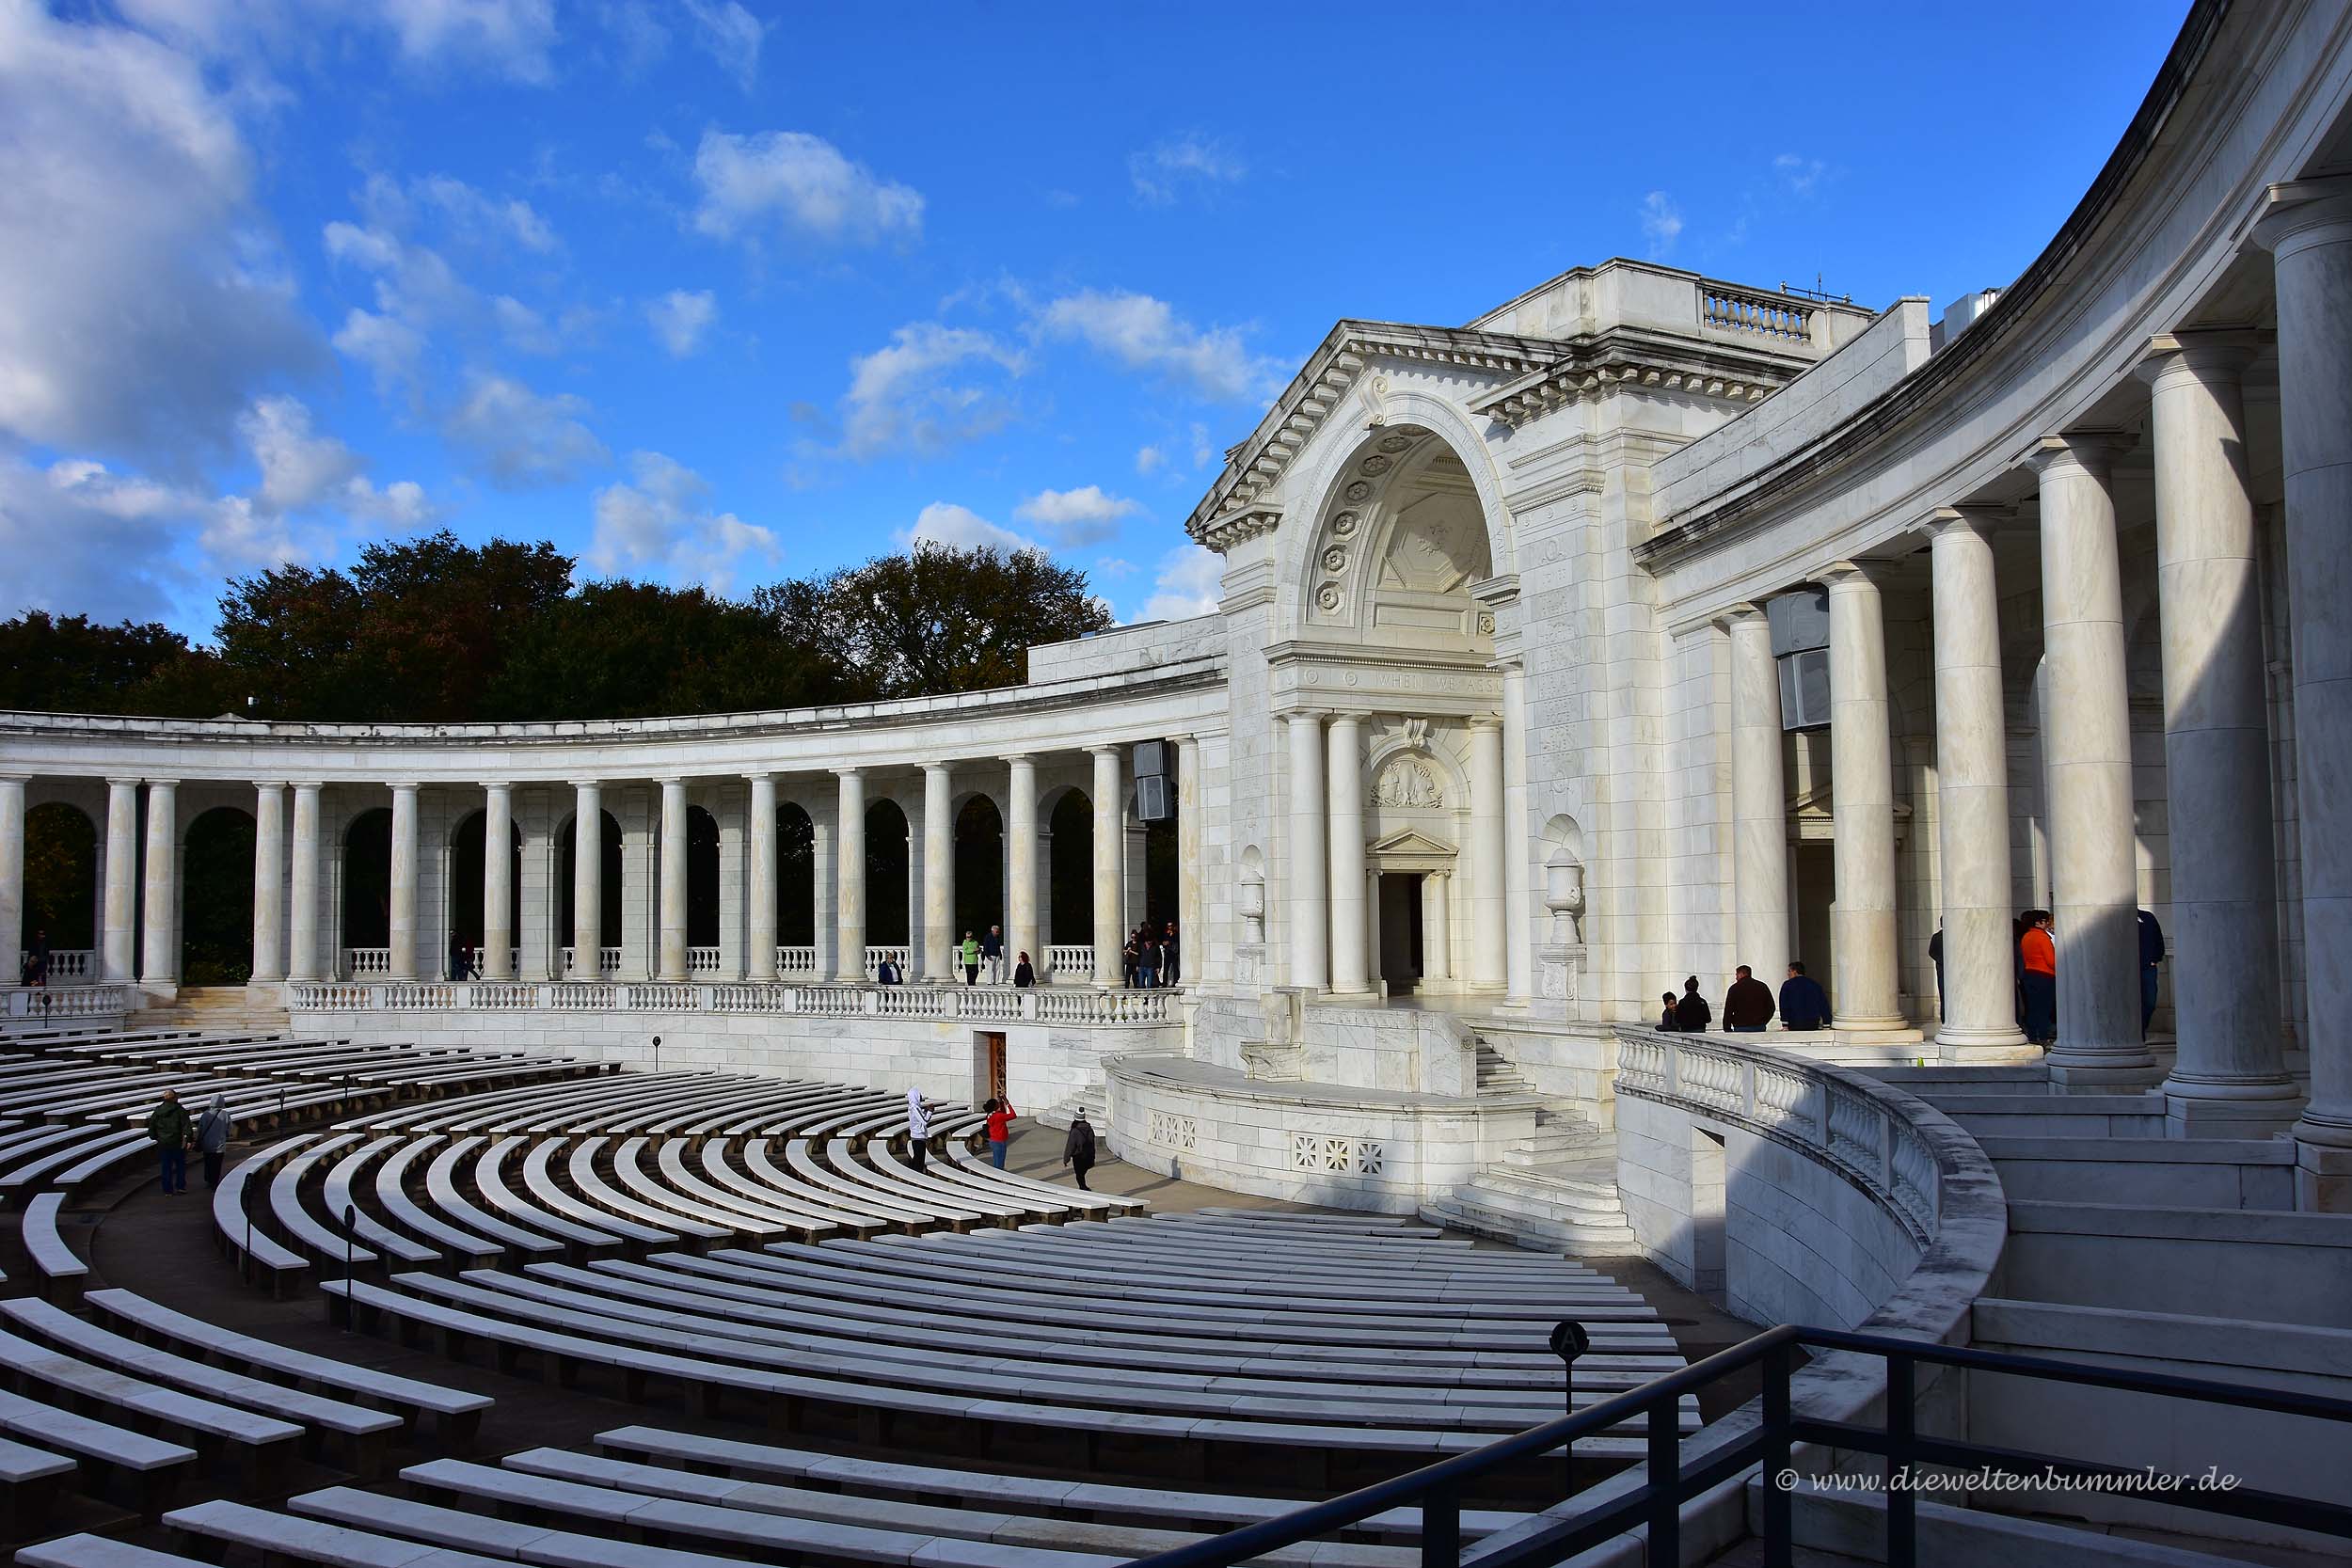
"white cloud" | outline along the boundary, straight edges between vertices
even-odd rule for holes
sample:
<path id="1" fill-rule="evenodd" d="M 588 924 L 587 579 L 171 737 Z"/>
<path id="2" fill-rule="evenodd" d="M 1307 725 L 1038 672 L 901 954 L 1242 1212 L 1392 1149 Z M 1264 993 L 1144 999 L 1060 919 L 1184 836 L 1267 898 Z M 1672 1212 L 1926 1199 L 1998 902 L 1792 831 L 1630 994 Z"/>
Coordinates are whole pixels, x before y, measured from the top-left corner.
<path id="1" fill-rule="evenodd" d="M 184 468 L 199 452 L 226 448 L 236 418 L 257 388 L 325 362 L 317 330 L 303 315 L 250 201 L 250 156 L 225 101 L 209 90 L 196 64 L 153 40 L 115 25 L 57 22 L 39 5 L 0 4 L 0 148 L 8 149 L 6 182 L 0 182 L 0 432 L 50 448 L 95 448 Z"/>
<path id="2" fill-rule="evenodd" d="M 258 400 L 240 420 L 239 427 L 260 469 L 262 482 L 256 500 L 258 509 L 270 514 L 309 509 L 361 473 L 365 462 L 338 437 L 313 434 L 310 410 L 296 397 L 274 395 Z"/>
<path id="3" fill-rule="evenodd" d="M 288 514 L 332 510 L 372 532 L 406 532 L 434 520 L 439 512 L 418 483 L 402 480 L 380 490 L 363 475 L 367 461 L 334 436 L 313 433 L 310 410 L 295 397 L 281 395 L 258 399 L 238 423 L 262 481 L 256 495 L 222 502 L 242 507 L 252 519 L 268 520 Z"/>
<path id="4" fill-rule="evenodd" d="M 1152 594 L 1139 617 L 1144 620 L 1176 620 L 1213 613 L 1219 608 L 1223 558 L 1202 546 L 1188 543 L 1167 553 L 1159 563 Z"/>
<path id="5" fill-rule="evenodd" d="M 868 243 L 920 236 L 925 198 L 909 186 L 881 179 L 820 137 L 800 132 L 771 132 L 745 136 L 707 129 L 695 155 L 694 177 L 702 194 L 693 223 L 700 231 L 723 240 L 772 228 L 785 233 L 828 242 Z"/>
<path id="6" fill-rule="evenodd" d="M 860 459 L 889 453 L 934 454 L 955 444 L 993 433 L 1011 418 L 1011 405 L 997 390 L 975 383 L 950 384 L 946 372 L 960 366 L 991 364 L 1016 377 L 1025 370 L 1025 357 L 985 331 L 922 321 L 898 328 L 890 344 L 851 361 L 851 383 L 845 399 L 842 451 Z"/>
<path id="7" fill-rule="evenodd" d="M 1792 195 L 1801 199 L 1810 198 L 1829 172 L 1826 163 L 1819 159 L 1809 159 L 1794 153 L 1782 153 L 1773 158 L 1772 168 Z"/>
<path id="8" fill-rule="evenodd" d="M 716 319 L 715 296 L 712 292 L 673 290 L 644 305 L 644 313 L 653 332 L 670 355 L 680 359 L 691 356 L 699 346 L 703 336 Z"/>
<path id="9" fill-rule="evenodd" d="M 355 308 L 348 313 L 344 325 L 334 336 L 333 344 L 339 352 L 370 367 L 379 392 L 388 396 L 397 388 L 406 388 L 414 395 L 425 344 L 422 335 L 405 324 L 384 315 Z"/>
<path id="10" fill-rule="evenodd" d="M 1219 185 L 1238 182 L 1248 174 L 1247 166 L 1223 140 L 1189 134 L 1163 140 L 1130 156 L 1129 169 L 1134 190 L 1140 199 L 1155 205 L 1167 205 L 1187 191 L 1206 191 Z"/>
<path id="11" fill-rule="evenodd" d="M 675 585 L 700 584 L 722 595 L 732 593 L 738 572 L 754 561 L 772 565 L 781 558 L 780 545 L 771 529 L 744 522 L 733 513 L 716 513 L 706 504 L 710 486 L 700 475 L 661 452 L 640 451 L 630 454 L 631 481 L 599 488 L 593 500 L 594 531 L 586 555 L 590 566 L 608 576 L 652 569 Z"/>
<path id="12" fill-rule="evenodd" d="M 1133 562 L 1122 558 L 1107 557 L 1096 560 L 1089 569 L 1095 575 L 1107 578 L 1118 579 L 1131 576 L 1140 569 Z"/>
<path id="13" fill-rule="evenodd" d="M 391 30 L 404 61 L 416 68 L 439 68 L 457 63 L 477 65 L 521 82 L 543 85 L 553 77 L 548 55 L 556 36 L 552 0 L 369 0 L 364 8 Z"/>
<path id="14" fill-rule="evenodd" d="M 437 207 L 457 232 L 493 245 L 510 239 L 531 252 L 545 254 L 556 249 L 559 242 L 550 224 L 528 202 L 519 198 L 492 197 L 453 177 L 436 174 L 410 182 L 414 198 Z M 372 189 L 380 182 L 371 181 Z"/>
<path id="15" fill-rule="evenodd" d="M 591 410 L 585 401 L 572 394 L 541 395 L 517 381 L 495 374 L 476 373 L 463 401 L 445 418 L 443 428 L 449 439 L 472 452 L 478 467 L 496 486 L 513 488 L 566 483 L 581 468 L 604 464 L 610 453 L 581 421 Z"/>
<path id="16" fill-rule="evenodd" d="M 1034 540 L 988 521 L 961 505 L 935 501 L 924 507 L 913 528 L 899 534 L 900 545 L 912 549 L 928 543 L 960 548 L 981 546 L 1008 554 L 1042 549 L 1042 546 Z"/>
<path id="17" fill-rule="evenodd" d="M 1198 469 L 1207 465 L 1219 454 L 1211 441 L 1208 427 L 1203 423 L 1196 421 L 1190 424 L 1189 434 L 1192 444 L 1192 467 Z"/>
<path id="18" fill-rule="evenodd" d="M 1149 475 L 1163 467 L 1167 461 L 1167 455 L 1164 450 L 1156 445 L 1147 444 L 1137 450 L 1135 459 L 1136 471 L 1140 475 Z"/>
<path id="19" fill-rule="evenodd" d="M 1639 214 L 1642 231 L 1647 244 L 1650 259 L 1661 259 L 1669 254 L 1684 226 L 1684 221 L 1677 207 L 1665 191 L 1651 191 L 1644 199 Z"/>
<path id="20" fill-rule="evenodd" d="M 1238 401 L 1268 394 L 1275 368 L 1269 360 L 1249 354 L 1239 330 L 1227 327 L 1197 328 L 1179 316 L 1168 303 L 1142 293 L 1088 290 L 1053 300 L 1036 313 L 1033 328 L 1044 336 L 1080 340 L 1132 369 L 1156 371 L 1186 384 L 1205 398 Z"/>
<path id="21" fill-rule="evenodd" d="M 511 346 L 522 353 L 542 356 L 553 355 L 561 349 L 561 338 L 538 311 L 507 295 L 501 295 L 491 302 L 493 314 L 501 334 Z"/>
<path id="22" fill-rule="evenodd" d="M 695 27 L 695 42 L 748 92 L 756 79 L 765 25 L 736 0 L 683 0 Z"/>
<path id="23" fill-rule="evenodd" d="M 1044 490 L 1016 505 L 1015 515 L 1041 528 L 1055 544 L 1063 547 L 1077 547 L 1100 543 L 1115 535 L 1120 522 L 1145 510 L 1137 501 L 1106 494 L 1097 485 L 1089 485 L 1067 491 Z"/>

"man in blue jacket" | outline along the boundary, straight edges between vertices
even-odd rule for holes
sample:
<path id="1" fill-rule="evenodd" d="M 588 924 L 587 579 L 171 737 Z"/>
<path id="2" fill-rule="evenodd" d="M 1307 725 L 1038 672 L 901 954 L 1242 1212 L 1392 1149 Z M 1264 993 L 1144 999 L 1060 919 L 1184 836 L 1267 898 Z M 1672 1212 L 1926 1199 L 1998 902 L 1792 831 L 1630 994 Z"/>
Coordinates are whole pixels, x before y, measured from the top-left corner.
<path id="1" fill-rule="evenodd" d="M 1791 961 L 1788 968 L 1788 976 L 1779 991 L 1778 1009 L 1786 1029 L 1801 1031 L 1820 1030 L 1828 1026 L 1830 1020 L 1829 999 L 1820 983 L 1805 974 L 1804 965 L 1800 961 Z"/>

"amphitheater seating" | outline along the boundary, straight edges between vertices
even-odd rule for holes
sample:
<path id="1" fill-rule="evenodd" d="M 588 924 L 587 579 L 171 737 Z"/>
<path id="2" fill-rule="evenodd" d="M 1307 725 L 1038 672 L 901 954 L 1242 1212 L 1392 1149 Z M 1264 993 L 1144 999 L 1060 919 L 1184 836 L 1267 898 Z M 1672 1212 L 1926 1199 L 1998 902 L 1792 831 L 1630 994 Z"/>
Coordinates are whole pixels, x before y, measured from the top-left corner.
<path id="1" fill-rule="evenodd" d="M 87 1274 L 87 1264 L 66 1243 L 56 1225 L 63 1196 L 56 1192 L 37 1196 L 26 1207 L 20 1228 L 20 1240 L 41 1279 L 42 1293 L 48 1301 L 78 1301 Z"/>

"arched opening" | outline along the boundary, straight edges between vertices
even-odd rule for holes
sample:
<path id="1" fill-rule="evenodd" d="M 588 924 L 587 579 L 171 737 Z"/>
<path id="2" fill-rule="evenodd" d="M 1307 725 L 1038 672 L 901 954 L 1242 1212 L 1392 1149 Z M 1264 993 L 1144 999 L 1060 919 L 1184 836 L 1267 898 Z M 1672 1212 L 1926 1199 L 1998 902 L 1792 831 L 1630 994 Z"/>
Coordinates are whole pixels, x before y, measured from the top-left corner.
<path id="1" fill-rule="evenodd" d="M 865 813 L 866 940 L 872 945 L 898 945 L 909 943 L 909 883 L 911 862 L 908 818 L 896 801 L 882 800 L 872 803 Z"/>
<path id="2" fill-rule="evenodd" d="M 98 922 L 98 831 L 90 816 L 70 804 L 52 802 L 34 807 L 25 813 L 23 943 L 27 955 L 45 949 L 50 956 L 48 977 L 51 983 L 97 979 L 95 958 Z"/>
<path id="3" fill-rule="evenodd" d="M 599 879 L 599 946 L 618 946 L 623 942 L 623 865 L 621 828 L 611 812 L 599 811 L 602 830 L 601 870 Z M 577 927 L 576 879 L 576 820 L 565 822 L 560 837 L 558 947 L 571 945 Z M 586 973 L 584 964 L 574 973 Z"/>
<path id="4" fill-rule="evenodd" d="M 781 946 L 811 947 L 816 942 L 816 863 L 814 821 L 806 811 L 798 804 L 785 803 L 777 811 L 776 933 Z"/>
<path id="5" fill-rule="evenodd" d="M 218 807 L 202 812 L 188 827 L 183 860 L 182 923 L 182 983 L 192 987 L 245 984 L 251 977 L 256 827 L 252 815 L 235 808 Z"/>
<path id="6" fill-rule="evenodd" d="M 1048 945 L 1087 944 L 1093 942 L 1093 815 L 1091 803 L 1084 794 L 1074 789 L 1064 792 L 1056 800 L 1047 817 L 1050 834 L 1048 877 L 1049 894 L 1046 925 Z"/>
<path id="7" fill-rule="evenodd" d="M 1175 820 L 1144 823 L 1145 848 L 1144 863 L 1144 921 L 1155 931 L 1164 931 L 1167 925 L 1178 919 L 1178 833 Z"/>
<path id="8" fill-rule="evenodd" d="M 391 811 L 385 806 L 361 813 L 348 824 L 343 837 L 342 885 L 342 927 L 343 946 L 353 956 L 346 968 L 354 975 L 383 972 L 384 962 L 370 960 L 389 949 L 391 848 Z"/>
<path id="9" fill-rule="evenodd" d="M 486 814 L 476 810 L 461 821 L 453 839 L 447 920 L 452 954 L 451 975 L 456 975 L 455 949 L 478 950 L 485 940 L 485 901 L 486 879 Z M 521 931 L 522 837 L 519 827 L 510 824 L 511 842 L 508 879 L 509 901 L 506 927 L 511 934 Z"/>
<path id="10" fill-rule="evenodd" d="M 1341 638 L 1375 641 L 1383 647 L 1492 649 L 1494 616 L 1469 591 L 1495 571 L 1485 510 L 1472 475 L 1449 442 L 1425 427 L 1401 426 L 1370 435 L 1335 477 L 1314 535 L 1307 544 L 1300 584 L 1308 627 Z"/>
<path id="11" fill-rule="evenodd" d="M 699 806 L 688 807 L 688 941 L 690 947 L 715 948 L 720 944 L 720 833 L 717 821 L 709 812 Z"/>
<path id="12" fill-rule="evenodd" d="M 975 796 L 960 809 L 954 823 L 954 899 L 950 942 L 960 942 L 964 931 L 984 932 L 989 926 L 1003 924 L 1007 908 L 1003 818 L 994 801 L 985 796 Z"/>

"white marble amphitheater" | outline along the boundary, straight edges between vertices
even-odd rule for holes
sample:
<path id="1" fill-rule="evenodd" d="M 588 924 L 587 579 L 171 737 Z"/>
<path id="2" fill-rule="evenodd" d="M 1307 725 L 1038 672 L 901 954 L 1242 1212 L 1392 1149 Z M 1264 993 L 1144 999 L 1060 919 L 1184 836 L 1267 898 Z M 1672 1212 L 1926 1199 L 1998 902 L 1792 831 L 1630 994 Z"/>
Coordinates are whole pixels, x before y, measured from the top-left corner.
<path id="1" fill-rule="evenodd" d="M 1873 309 L 1619 259 L 1558 276 L 1459 327 L 1342 319 L 1237 446 L 1185 526 L 1225 563 L 1218 612 L 1031 650 L 1026 685 L 949 699 L 617 722 L 370 726 L 0 713 L 0 974 L 20 973 L 28 816 L 78 812 L 96 844 L 87 948 L 55 948 L 47 988 L 8 988 L 0 1056 L 0 1497 L 35 1568 L 150 1568 L 184 1560 L 351 1568 L 681 1568 L 723 1560 L 970 1565 L 1772 1562 L 2309 1563 L 2352 1555 L 2352 18 L 2344 0 L 2198 0 L 2136 118 L 2062 229 L 1998 289 Z M 185 1200 L 157 1193 L 144 1120 L 164 1087 L 234 1118 L 228 1180 Z M 1049 1129 L 1086 1109 L 1125 1177 L 1078 1192 L 1043 1129 L 995 1169 L 970 1108 L 999 1091 Z M 1735 965 L 1776 986 L 1795 959 L 1828 988 L 1823 1028 L 1723 1032 Z M 249 984 L 191 984 L 186 913 L 225 897 L 252 907 Z M 2056 1044 L 2025 1037 L 2015 920 L 2053 912 Z M 229 812 L 254 823 L 250 888 L 195 885 L 188 841 Z M 1143 920 L 1178 927 L 1175 985 L 1121 985 L 1122 937 Z M 993 924 L 1043 982 L 964 984 L 954 944 Z M 1705 1360 L 1683 1308 L 1712 1307 L 1759 1337 Z M 1690 974 L 1719 1014 L 1704 1034 L 1654 1026 Z M 1585 1336 L 1565 1418 L 1553 1324 Z M 2141 911 L 2167 934 L 2145 1012 Z"/>

